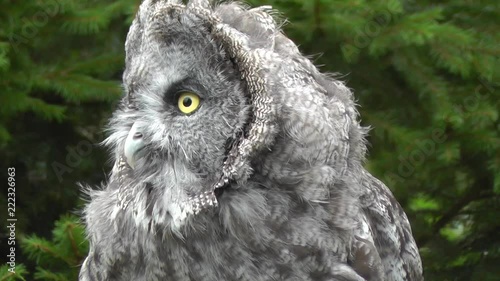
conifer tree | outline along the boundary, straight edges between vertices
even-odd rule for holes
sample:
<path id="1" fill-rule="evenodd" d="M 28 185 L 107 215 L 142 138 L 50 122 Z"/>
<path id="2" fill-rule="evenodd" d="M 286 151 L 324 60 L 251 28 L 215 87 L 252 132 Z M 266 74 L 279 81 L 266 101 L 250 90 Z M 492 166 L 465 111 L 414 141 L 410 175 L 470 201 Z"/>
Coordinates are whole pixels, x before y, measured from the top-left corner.
<path id="1" fill-rule="evenodd" d="M 18 240 L 28 233 L 35 233 L 40 237 L 49 237 L 55 220 L 62 214 L 80 209 L 79 203 L 81 195 L 77 182 L 98 184 L 104 179 L 106 158 L 98 143 L 104 138 L 103 127 L 115 100 L 121 95 L 120 79 L 123 68 L 123 44 L 126 33 L 140 1 L 82 0 L 58 0 L 24 1 L 0 0 L 0 160 L 0 182 L 7 182 L 7 167 L 16 168 L 16 231 Z M 18 248 L 16 254 L 16 262 L 25 264 L 30 272 L 34 273 L 34 263 L 29 260 L 26 252 Z M 6 193 L 2 192 L 0 196 L 1 206 L 7 206 Z M 7 244 L 0 243 L 0 253 L 7 253 Z M 0 220 L 6 221 L 6 212 L 1 211 Z M 29 276 L 26 280 L 32 280 L 34 276 Z"/>
<path id="2" fill-rule="evenodd" d="M 52 241 L 35 235 L 31 235 L 22 239 L 22 248 L 27 257 L 37 265 L 33 277 L 36 280 L 64 281 L 77 280 L 80 266 L 88 252 L 88 243 L 86 240 L 84 228 L 77 217 L 73 216 L 62 216 L 55 224 L 52 234 Z M 31 278 L 24 278 L 28 275 L 24 265 L 17 266 L 14 273 L 9 271 L 5 265 L 0 270 L 0 280 L 28 280 Z"/>
<path id="3" fill-rule="evenodd" d="M 499 72 L 500 35 L 499 31 L 500 2 L 484 0 L 407 1 L 397 0 L 249 0 L 250 5 L 271 5 L 289 20 L 284 25 L 285 32 L 298 44 L 303 53 L 311 54 L 323 72 L 335 72 L 355 92 L 364 124 L 372 127 L 368 139 L 370 144 L 367 167 L 390 187 L 407 212 L 423 258 L 426 280 L 496 280 L 500 274 L 500 221 L 497 217 L 500 207 L 500 171 Z M 54 241 L 47 243 L 52 223 L 62 213 L 78 209 L 78 182 L 99 183 L 107 170 L 104 152 L 95 144 L 103 139 L 102 127 L 121 91 L 119 86 L 123 63 L 123 45 L 128 27 L 141 0 L 84 0 L 0 1 L 0 86 L 0 146 L 1 170 L 14 165 L 19 171 L 18 194 L 20 233 L 37 233 L 25 240 L 22 258 L 40 280 L 74 280 L 73 261 L 69 249 L 56 241 L 56 229 L 53 234 Z M 44 254 L 36 250 L 37 243 L 67 250 L 65 258 L 55 258 L 46 265 L 40 257 Z M 19 267 L 18 280 L 31 280 L 24 267 Z M 55 228 L 70 222 L 77 224 L 75 218 L 65 217 Z M 28 257 L 38 259 L 38 270 L 33 267 Z M 34 220 L 35 214 L 46 218 L 43 224 Z M 0 281 L 5 276 L 2 266 Z M 6 203 L 3 193 L 0 202 Z"/>

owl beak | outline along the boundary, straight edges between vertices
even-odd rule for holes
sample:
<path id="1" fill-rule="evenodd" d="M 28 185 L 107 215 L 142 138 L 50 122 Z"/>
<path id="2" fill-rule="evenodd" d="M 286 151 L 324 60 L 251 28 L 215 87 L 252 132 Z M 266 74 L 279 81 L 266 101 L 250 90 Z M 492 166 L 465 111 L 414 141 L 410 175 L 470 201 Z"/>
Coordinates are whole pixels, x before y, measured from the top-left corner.
<path id="1" fill-rule="evenodd" d="M 145 142 L 143 136 L 143 134 L 139 128 L 138 124 L 135 122 L 130 130 L 125 142 L 124 150 L 124 154 L 127 162 L 133 170 L 135 165 L 137 157 L 138 157 L 137 152 L 145 146 Z"/>

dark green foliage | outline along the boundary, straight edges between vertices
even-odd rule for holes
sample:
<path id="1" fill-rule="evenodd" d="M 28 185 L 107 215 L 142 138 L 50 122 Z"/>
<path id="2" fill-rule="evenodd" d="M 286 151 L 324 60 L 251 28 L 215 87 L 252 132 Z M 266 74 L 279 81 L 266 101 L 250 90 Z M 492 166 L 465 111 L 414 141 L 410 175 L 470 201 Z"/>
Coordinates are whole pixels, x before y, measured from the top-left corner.
<path id="1" fill-rule="evenodd" d="M 74 216 L 64 216 L 56 222 L 53 231 L 51 241 L 34 235 L 21 239 L 21 247 L 23 251 L 27 256 L 29 260 L 33 261 L 37 265 L 36 270 L 33 276 L 35 280 L 45 280 L 62 281 L 77 280 L 80 266 L 88 252 L 88 243 L 86 240 L 84 227 L 79 223 L 79 219 Z M 2 266 L 0 273 L 0 280 L 24 280 L 21 276 L 27 275 L 26 271 L 23 266 L 17 266 L 15 275 L 7 271 L 6 266 Z"/>
<path id="2" fill-rule="evenodd" d="M 2 265 L 0 268 L 0 281 L 13 281 L 20 280 L 24 281 L 28 280 L 24 277 L 27 275 L 27 271 L 24 265 L 17 265 L 15 271 L 16 272 L 9 272 L 8 267 L 7 265 Z"/>
<path id="3" fill-rule="evenodd" d="M 500 2 L 483 0 L 411 1 L 385 0 L 251 0 L 252 5 L 272 4 L 289 20 L 284 29 L 306 54 L 314 55 L 315 62 L 324 72 L 339 72 L 357 97 L 364 124 L 373 127 L 369 137 L 370 151 L 367 167 L 391 188 L 409 216 L 423 258 L 426 280 L 496 280 L 500 274 L 500 221 L 497 217 L 500 207 L 500 97 L 499 90 Z M 17 170 L 18 233 L 36 233 L 40 237 L 49 237 L 51 224 L 60 214 L 78 209 L 78 182 L 99 183 L 108 169 L 103 151 L 96 144 L 103 139 L 102 128 L 120 92 L 119 82 L 123 64 L 123 45 L 130 21 L 140 1 L 79 1 L 73 0 L 17 1 L 0 0 L 0 86 L 0 146 L 1 170 L 14 166 Z M 25 262 L 33 268 L 26 256 L 41 259 L 38 265 L 49 271 L 38 270 L 36 276 L 44 280 L 75 280 L 70 261 L 63 258 L 44 264 L 41 258 L 42 253 L 24 243 Z M 26 36 L 26 20 L 33 20 L 39 10 L 53 13 L 52 3 L 58 3 L 57 9 L 44 24 L 39 24 Z M 67 258 L 72 248 L 55 241 L 50 243 Z M 36 242 L 36 235 L 26 241 Z M 0 201 L 6 203 L 4 194 Z"/>
<path id="4" fill-rule="evenodd" d="M 81 196 L 77 182 L 96 184 L 102 181 L 108 168 L 104 151 L 98 144 L 104 139 L 103 128 L 114 102 L 121 95 L 120 80 L 123 67 L 124 39 L 132 18 L 140 1 L 61 0 L 25 1 L 0 0 L 0 160 L 0 182 L 7 182 L 7 167 L 16 167 L 16 229 L 18 241 L 26 234 L 35 233 L 40 237 L 49 237 L 55 220 L 65 213 L 78 210 Z M 37 264 L 27 258 L 28 253 L 17 248 L 16 262 L 26 264 L 31 273 Z M 0 196 L 1 205 L 6 206 L 6 187 Z M 1 243 L 0 253 L 7 253 L 7 244 Z M 0 214 L 0 220 L 5 221 L 7 213 L 3 210 Z"/>

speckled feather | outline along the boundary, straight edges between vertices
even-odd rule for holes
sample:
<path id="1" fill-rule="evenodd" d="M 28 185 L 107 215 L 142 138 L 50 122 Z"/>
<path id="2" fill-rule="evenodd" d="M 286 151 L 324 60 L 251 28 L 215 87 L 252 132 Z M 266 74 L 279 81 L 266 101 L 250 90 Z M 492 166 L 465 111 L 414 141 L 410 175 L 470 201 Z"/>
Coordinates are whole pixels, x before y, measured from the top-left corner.
<path id="1" fill-rule="evenodd" d="M 246 280 L 251 281 L 294 280 L 388 280 L 423 281 L 421 261 L 406 215 L 387 187 L 362 168 L 366 150 L 364 136 L 367 130 L 360 126 L 351 91 L 340 81 L 321 73 L 280 30 L 270 7 L 249 8 L 233 2 L 215 4 L 207 0 L 190 1 L 186 6 L 179 1 L 144 0 L 130 29 L 126 43 L 126 67 L 123 78 L 125 94 L 109 125 L 110 137 L 104 142 L 111 150 L 115 165 L 105 186 L 97 189 L 87 188 L 91 200 L 85 208 L 85 218 L 90 244 L 90 252 L 82 266 L 79 280 L 131 280 L 144 281 L 167 280 Z M 176 106 L 176 95 L 180 89 L 193 92 L 201 96 L 201 106 L 193 114 L 183 115 Z M 131 132 L 139 127 L 144 147 L 135 152 L 132 163 L 126 153 Z"/>

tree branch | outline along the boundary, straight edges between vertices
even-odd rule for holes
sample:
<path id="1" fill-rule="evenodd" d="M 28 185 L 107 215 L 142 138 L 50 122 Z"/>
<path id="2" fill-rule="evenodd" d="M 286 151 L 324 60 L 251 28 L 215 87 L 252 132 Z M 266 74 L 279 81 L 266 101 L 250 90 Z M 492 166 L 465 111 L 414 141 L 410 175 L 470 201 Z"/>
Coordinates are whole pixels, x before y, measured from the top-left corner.
<path id="1" fill-rule="evenodd" d="M 420 248 L 425 245 L 434 237 L 439 234 L 440 230 L 454 219 L 458 215 L 459 215 L 461 210 L 474 201 L 490 197 L 493 195 L 489 192 L 481 193 L 476 190 L 472 188 L 469 192 L 443 214 L 440 219 L 435 222 L 432 228 L 432 234 L 423 236 L 417 239 L 417 244 Z"/>

